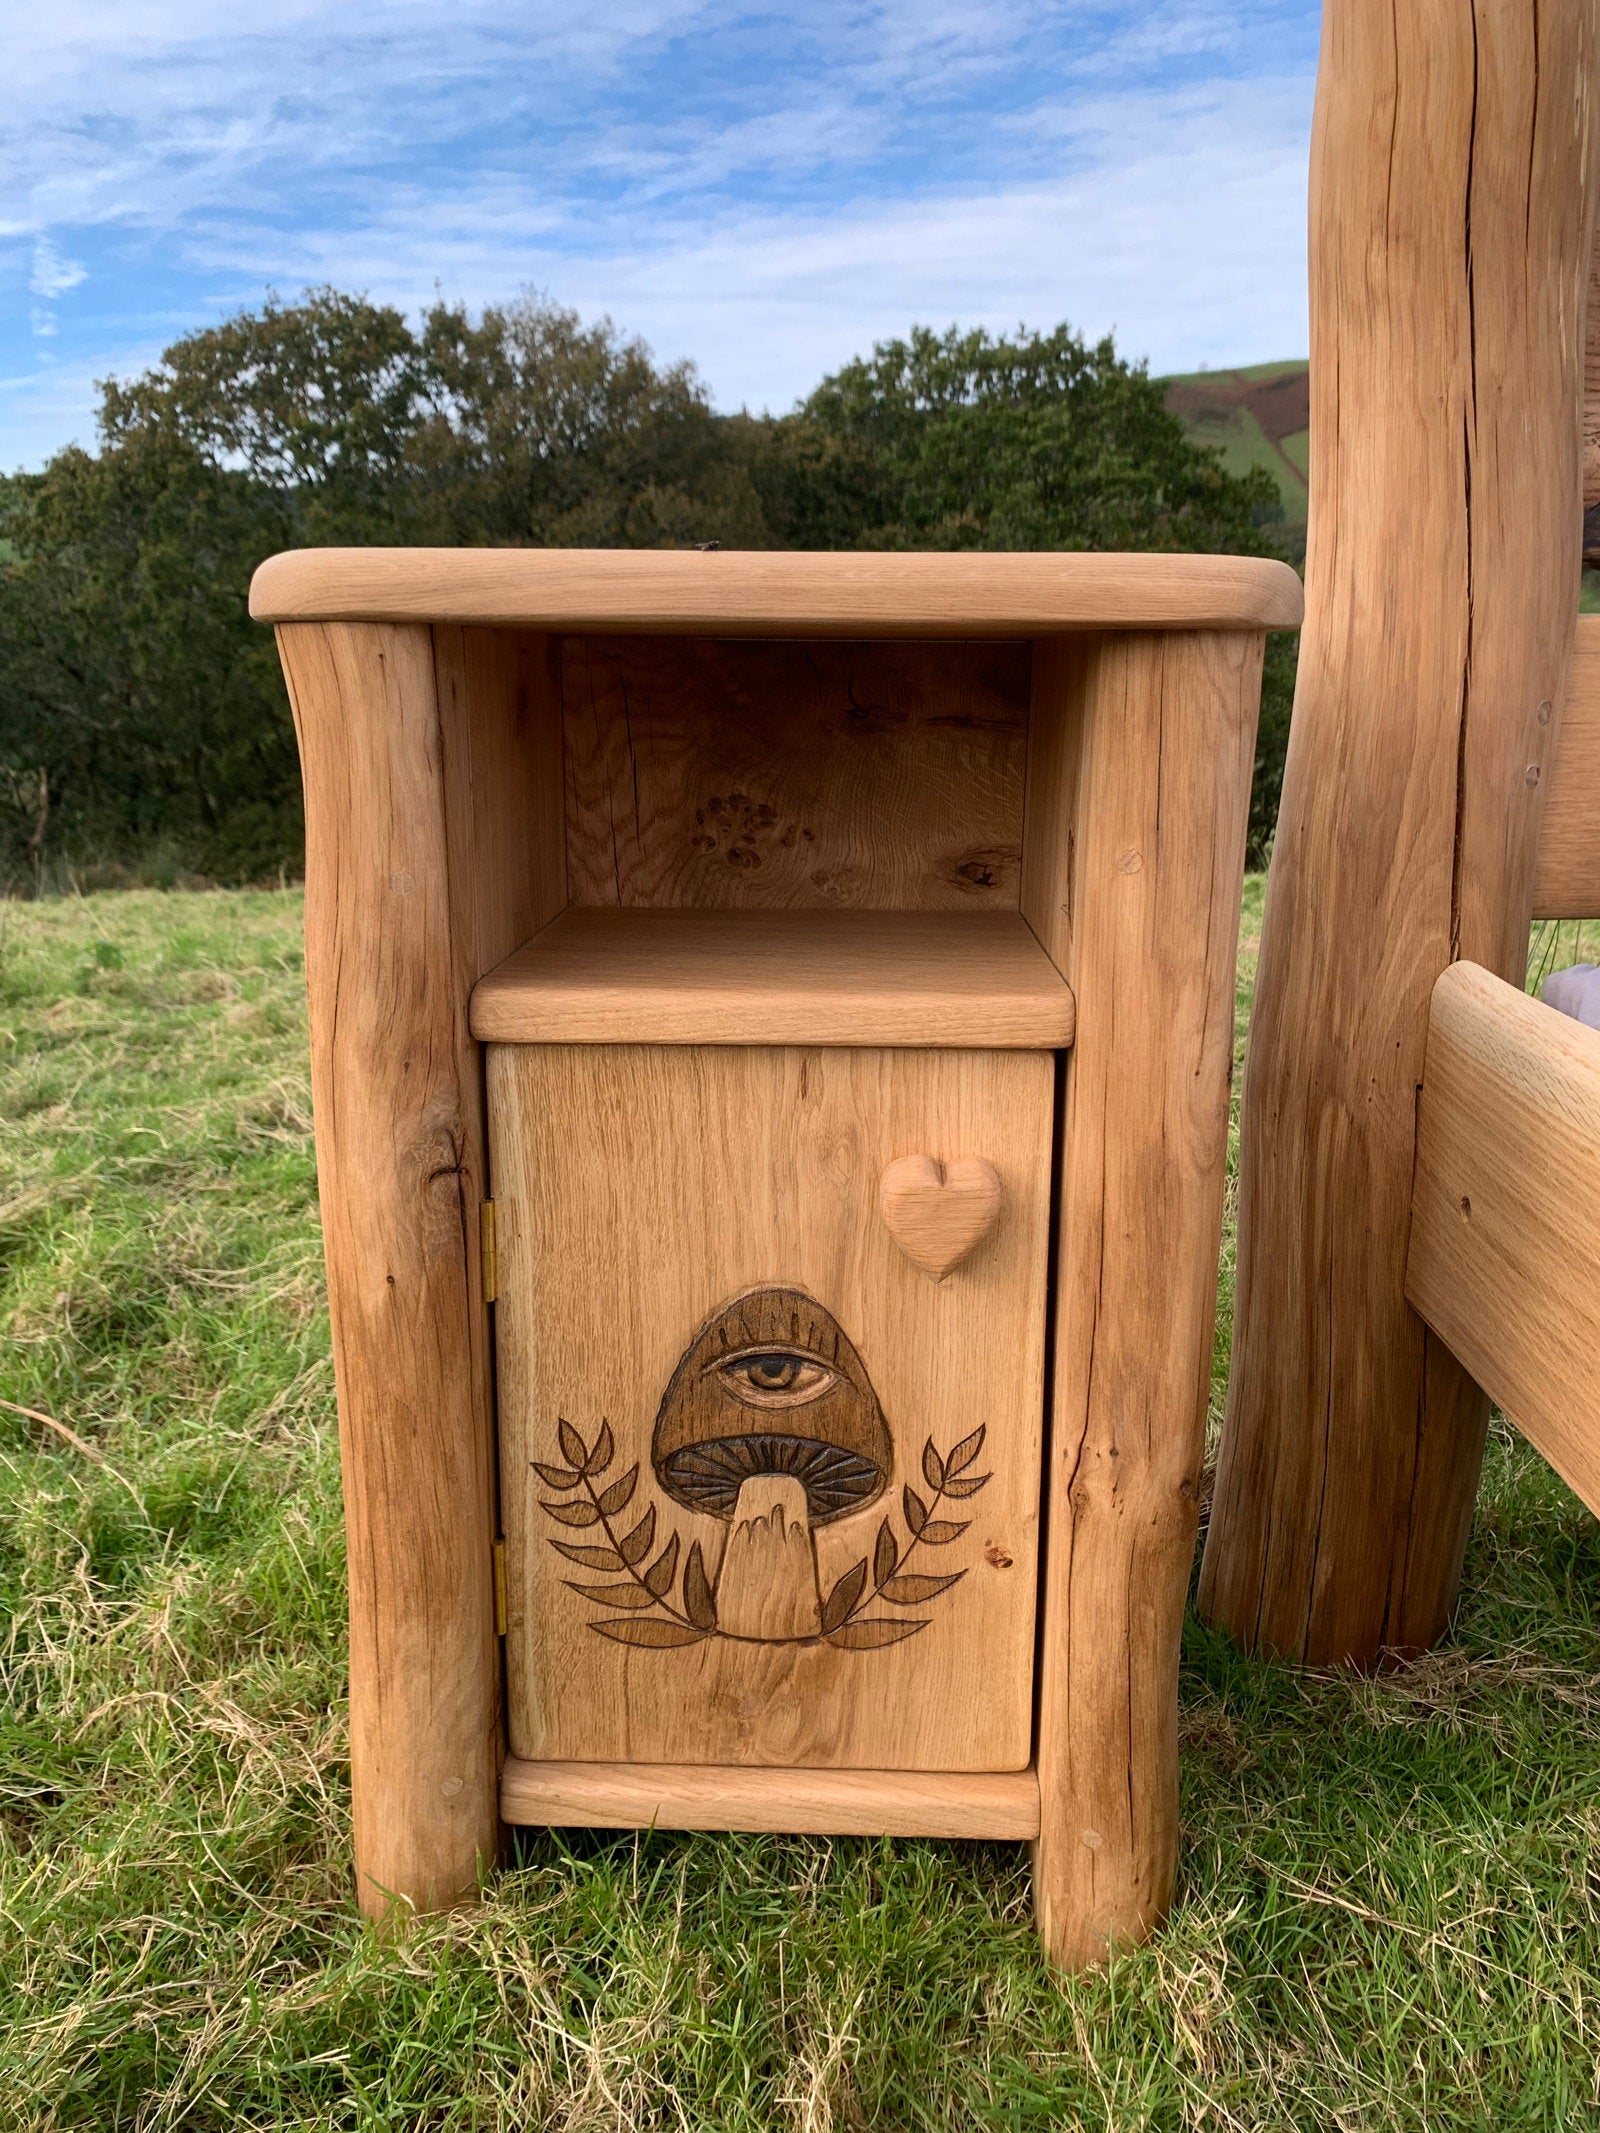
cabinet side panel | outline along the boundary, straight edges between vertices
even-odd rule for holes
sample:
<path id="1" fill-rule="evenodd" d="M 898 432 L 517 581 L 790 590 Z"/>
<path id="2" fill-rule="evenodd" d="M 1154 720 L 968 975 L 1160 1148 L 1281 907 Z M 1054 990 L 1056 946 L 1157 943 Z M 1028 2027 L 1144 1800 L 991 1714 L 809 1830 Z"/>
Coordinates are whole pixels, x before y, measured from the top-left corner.
<path id="1" fill-rule="evenodd" d="M 1192 1558 L 1213 1336 L 1224 1183 L 1240 886 L 1262 648 L 1259 635 L 1108 636 L 1092 647 L 1038 647 L 1024 908 L 1077 994 L 1077 1035 L 1067 1066 L 1039 1706 L 1040 1833 L 1035 1897 L 1047 1953 L 1065 1966 L 1098 1960 L 1113 1940 L 1144 1937 L 1170 1900 L 1177 1849 L 1177 1668 L 1184 1599 Z"/>
<path id="2" fill-rule="evenodd" d="M 425 626 L 286 626 L 279 639 L 299 734 L 307 802 L 307 963 L 319 1183 L 336 1370 L 349 1557 L 351 1759 L 358 1889 L 364 1909 L 380 1914 L 394 1898 L 427 1909 L 469 1893 L 496 1853 L 499 1673 L 492 1604 L 492 1472 L 484 1310 L 476 1285 L 477 1204 L 482 1175 L 478 1056 L 467 1029 L 441 776 L 441 738 L 432 641 Z"/>
<path id="3" fill-rule="evenodd" d="M 457 908 L 456 951 L 468 988 L 562 910 L 567 899 L 558 641 L 545 634 L 437 625 L 433 633 L 440 712 L 451 870 Z"/>
<path id="4" fill-rule="evenodd" d="M 490 1095 L 500 1266 L 497 1330 L 510 1605 L 509 1704 L 513 1752 L 526 1758 L 895 1769 L 1022 1769 L 1030 1756 L 1053 1067 L 1050 1054 L 736 1048 L 490 1047 Z M 916 1154 L 985 1157 L 999 1172 L 1005 1199 L 995 1228 L 941 1283 L 919 1270 L 895 1242 L 877 1208 L 885 1165 Z M 790 1511 L 783 1544 L 741 1522 L 768 1511 L 770 1475 Z M 655 1569 L 660 1605 L 638 1586 Z M 778 1391 L 783 1354 L 797 1389 Z M 811 1529 L 795 1538 L 795 1497 Z M 735 1492 L 753 1474 L 755 1504 Z"/>
<path id="5" fill-rule="evenodd" d="M 307 803 L 307 964 L 320 1190 L 339 1404 L 349 1556 L 351 1753 L 358 1887 L 364 1908 L 432 1907 L 471 1892 L 497 1848 L 496 1786 L 501 1755 L 499 1654 L 493 1615 L 494 1466 L 489 1338 L 478 1245 L 478 1206 L 487 1189 L 481 1055 L 468 1030 L 467 1001 L 478 976 L 551 916 L 563 900 L 558 721 L 547 642 L 475 630 L 337 623 L 283 627 L 279 643 L 299 733 Z"/>

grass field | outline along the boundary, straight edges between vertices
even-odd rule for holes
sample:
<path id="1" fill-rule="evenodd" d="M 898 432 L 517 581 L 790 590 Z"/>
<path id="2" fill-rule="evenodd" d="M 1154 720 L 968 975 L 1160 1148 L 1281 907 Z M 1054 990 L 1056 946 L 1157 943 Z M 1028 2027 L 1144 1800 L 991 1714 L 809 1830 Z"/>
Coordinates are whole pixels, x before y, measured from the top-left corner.
<path id="1" fill-rule="evenodd" d="M 342 1548 L 306 1088 L 296 896 L 134 894 L 0 907 L 1 1392 L 77 1434 L 0 1413 L 0 1588 L 7 1620 L 0 1740 L 0 2120 L 7 2129 L 714 2129 L 1291 2129 L 1600 2128 L 1600 1529 L 1536 1460 L 1496 1429 L 1457 1632 L 1438 1656 L 1381 1681 L 1293 1676 L 1191 1626 L 1182 1682 L 1185 1845 L 1180 1909 L 1157 1943 L 1059 1991 L 1036 1960 L 1021 1848 L 856 1840 L 534 1835 L 481 1907 L 379 1943 L 351 1909 L 341 1708 Z"/>
<path id="2" fill-rule="evenodd" d="M 1303 359 L 1162 377 L 1168 408 L 1182 420 L 1192 442 L 1219 450 L 1224 467 L 1236 476 L 1261 467 L 1278 487 L 1288 527 L 1304 531 L 1307 522 L 1309 455 L 1309 366 Z"/>

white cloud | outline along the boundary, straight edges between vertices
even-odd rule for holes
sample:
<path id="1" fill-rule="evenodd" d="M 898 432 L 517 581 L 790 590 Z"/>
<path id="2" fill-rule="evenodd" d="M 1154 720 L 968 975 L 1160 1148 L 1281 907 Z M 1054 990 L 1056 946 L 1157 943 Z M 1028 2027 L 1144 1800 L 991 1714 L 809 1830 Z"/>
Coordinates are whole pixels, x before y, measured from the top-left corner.
<path id="1" fill-rule="evenodd" d="M 828 0 L 760 15 L 736 0 L 311 0 L 260 0 L 246 13 L 212 0 L 68 0 L 8 25 L 8 97 L 0 112 L 1 278 L 29 288 L 42 367 L 29 384 L 0 379 L 7 417 L 3 459 L 34 458 L 92 429 L 92 374 L 134 372 L 176 331 L 323 279 L 416 309 L 436 292 L 478 304 L 530 284 L 645 335 L 664 358 L 695 357 L 722 405 L 787 406 L 829 368 L 914 322 L 1050 325 L 1063 317 L 1169 369 L 1295 353 L 1305 348 L 1303 204 L 1314 0 Z M 56 306 L 91 270 L 99 355 L 90 368 L 86 302 Z"/>
<path id="2" fill-rule="evenodd" d="M 35 297 L 49 301 L 80 285 L 87 277 L 86 270 L 77 262 L 66 257 L 49 237 L 42 235 L 35 239 L 29 285 L 30 291 Z"/>
<path id="3" fill-rule="evenodd" d="M 310 231 L 279 244 L 267 276 L 285 287 L 334 279 L 408 307 L 426 301 L 445 261 L 448 293 L 478 303 L 530 283 L 644 334 L 663 357 L 695 357 L 721 405 L 785 407 L 825 371 L 915 322 L 1050 326 L 1064 317 L 1092 336 L 1114 330 L 1125 353 L 1149 356 L 1157 371 L 1295 355 L 1306 347 L 1304 203 L 1308 84 L 1293 79 L 1176 91 L 1164 97 L 1108 96 L 1052 115 L 1066 171 L 1024 183 L 887 202 L 867 199 L 830 212 L 726 214 L 707 223 L 678 214 L 651 220 L 648 242 L 573 244 L 570 230 L 509 179 L 447 199 L 392 202 L 359 228 Z M 217 226 L 198 249 L 204 265 L 236 286 L 262 256 L 262 232 Z"/>

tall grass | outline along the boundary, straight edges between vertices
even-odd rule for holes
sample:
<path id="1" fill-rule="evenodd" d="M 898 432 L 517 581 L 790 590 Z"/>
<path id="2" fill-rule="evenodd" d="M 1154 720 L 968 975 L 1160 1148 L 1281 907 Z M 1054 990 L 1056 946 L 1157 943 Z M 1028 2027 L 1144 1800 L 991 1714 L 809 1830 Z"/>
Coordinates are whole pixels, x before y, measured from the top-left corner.
<path id="1" fill-rule="evenodd" d="M 1191 1627 L 1182 1678 L 1185 1847 L 1180 1910 L 1156 1943 L 1062 1989 L 1038 1964 L 1021 1848 L 859 1840 L 531 1834 L 481 1906 L 380 1942 L 351 1908 L 342 1714 L 342 1546 L 305 1076 L 297 897 L 137 894 L 8 907 L 0 956 L 0 1395 L 71 1430 L 0 1410 L 0 1595 L 6 1616 L 0 1748 L 0 2123 L 34 2129 L 774 2129 L 1319 2128 L 1600 2127 L 1600 1542 L 1594 1522 L 1509 1432 L 1495 1430 L 1458 1626 L 1439 1655 L 1379 1681 L 1289 1674 Z"/>

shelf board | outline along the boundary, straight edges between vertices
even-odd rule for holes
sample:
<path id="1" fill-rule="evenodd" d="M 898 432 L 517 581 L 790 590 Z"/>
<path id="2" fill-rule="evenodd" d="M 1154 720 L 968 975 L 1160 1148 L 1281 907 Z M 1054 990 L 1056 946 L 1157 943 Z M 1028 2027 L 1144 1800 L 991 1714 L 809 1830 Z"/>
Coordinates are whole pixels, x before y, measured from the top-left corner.
<path id="1" fill-rule="evenodd" d="M 501 1775 L 501 1814 L 506 1823 L 555 1827 L 634 1828 L 842 1835 L 916 1835 L 957 1839 L 1030 1840 L 1040 1833 L 1039 1787 L 1035 1769 L 997 1773 L 878 1771 L 578 1762 L 541 1762 L 507 1758 Z"/>
<path id="2" fill-rule="evenodd" d="M 327 620 L 456 623 L 574 632 L 686 633 L 708 635 L 975 638 L 1027 637 L 1080 629 L 1294 629 L 1301 623 L 1302 587 L 1290 567 L 1275 560 L 1209 555 L 1078 553 L 827 553 L 330 548 L 286 552 L 263 562 L 251 582 L 250 609 L 254 619 L 276 622 Z"/>
<path id="3" fill-rule="evenodd" d="M 731 1044 L 1059 1049 L 1072 1043 L 1076 1004 L 1066 983 L 1019 914 L 841 910 L 655 910 L 572 906 L 479 982 L 471 998 L 471 1033 L 480 1040 L 505 1043 Z"/>

